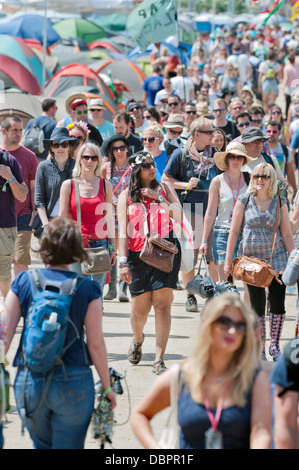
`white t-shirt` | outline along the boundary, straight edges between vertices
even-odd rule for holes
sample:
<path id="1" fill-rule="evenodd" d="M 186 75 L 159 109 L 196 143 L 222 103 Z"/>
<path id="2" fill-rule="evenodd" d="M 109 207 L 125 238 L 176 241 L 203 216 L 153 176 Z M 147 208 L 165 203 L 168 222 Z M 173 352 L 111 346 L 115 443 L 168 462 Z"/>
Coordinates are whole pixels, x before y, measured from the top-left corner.
<path id="1" fill-rule="evenodd" d="M 178 91 L 179 92 L 179 96 L 187 102 L 191 101 L 190 100 L 190 93 L 192 89 L 194 92 L 194 84 L 190 79 L 186 77 L 177 76 L 172 78 L 171 77 L 171 82 L 172 88 Z"/>
<path id="2" fill-rule="evenodd" d="M 243 83 L 247 81 L 246 75 L 247 77 L 248 71 L 250 68 L 251 70 L 251 65 L 248 56 L 245 54 L 232 54 L 227 58 L 226 62 L 227 64 L 231 64 L 234 66 L 238 66 L 240 74 L 240 79 Z"/>

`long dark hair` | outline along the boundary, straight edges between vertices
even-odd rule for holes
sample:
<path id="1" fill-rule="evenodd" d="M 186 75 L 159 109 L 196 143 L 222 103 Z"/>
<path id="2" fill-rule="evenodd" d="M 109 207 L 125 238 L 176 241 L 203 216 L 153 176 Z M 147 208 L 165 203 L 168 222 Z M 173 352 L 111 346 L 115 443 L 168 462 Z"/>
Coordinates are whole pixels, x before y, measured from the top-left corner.
<path id="1" fill-rule="evenodd" d="M 140 175 L 141 170 L 142 166 L 136 163 L 136 158 L 140 157 L 153 158 L 147 151 L 141 151 L 136 153 L 129 157 L 129 165 L 135 164 L 132 170 L 128 185 L 128 193 L 130 198 L 133 203 L 141 202 L 142 198 L 141 193 L 141 188 L 143 187 Z M 151 189 L 155 189 L 159 186 L 159 182 L 155 179 L 151 182 L 150 187 Z"/>

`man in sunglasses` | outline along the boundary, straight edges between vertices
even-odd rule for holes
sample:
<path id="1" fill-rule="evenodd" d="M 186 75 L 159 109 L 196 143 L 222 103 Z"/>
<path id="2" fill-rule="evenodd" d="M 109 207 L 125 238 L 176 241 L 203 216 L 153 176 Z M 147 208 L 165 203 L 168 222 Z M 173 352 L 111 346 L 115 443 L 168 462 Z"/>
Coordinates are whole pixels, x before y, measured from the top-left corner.
<path id="1" fill-rule="evenodd" d="M 227 110 L 227 104 L 225 100 L 220 98 L 214 101 L 213 110 L 214 118 L 212 124 L 214 128 L 221 128 L 225 134 L 227 139 L 227 143 L 239 136 L 240 132 L 234 122 L 226 118 Z"/>
<path id="2" fill-rule="evenodd" d="M 127 112 L 134 116 L 135 122 L 135 132 L 142 137 L 143 135 L 144 130 L 149 126 L 149 121 L 144 119 L 143 116 L 143 112 L 142 108 L 140 104 L 134 100 L 130 100 L 127 105 L 126 108 Z"/>
<path id="3" fill-rule="evenodd" d="M 169 113 L 172 114 L 181 114 L 181 110 L 182 106 L 181 99 L 177 94 L 170 94 L 168 98 L 168 103 Z"/>
<path id="4" fill-rule="evenodd" d="M 184 127 L 184 119 L 182 114 L 170 114 L 164 126 L 165 130 L 166 128 L 166 133 L 164 141 L 164 148 L 167 155 L 167 160 L 171 156 L 175 149 L 183 147 L 186 143 L 186 140 L 181 137 Z"/>
<path id="5" fill-rule="evenodd" d="M 246 111 L 242 112 L 236 116 L 236 125 L 238 129 L 241 134 L 239 136 L 232 140 L 234 142 L 242 142 L 242 134 L 244 130 L 248 127 L 252 126 L 251 118 L 250 114 Z"/>
<path id="6" fill-rule="evenodd" d="M 182 138 L 187 139 L 190 135 L 190 127 L 193 121 L 197 118 L 197 114 L 196 105 L 194 102 L 191 101 L 183 104 L 182 113 L 184 120 L 184 127 L 183 132 L 181 136 Z"/>

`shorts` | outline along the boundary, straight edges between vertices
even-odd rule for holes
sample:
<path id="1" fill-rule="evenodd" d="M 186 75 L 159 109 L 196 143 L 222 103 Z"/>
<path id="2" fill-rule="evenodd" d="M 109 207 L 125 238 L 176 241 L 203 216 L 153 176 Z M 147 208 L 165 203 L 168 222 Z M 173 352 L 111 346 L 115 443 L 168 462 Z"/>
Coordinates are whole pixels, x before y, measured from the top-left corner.
<path id="1" fill-rule="evenodd" d="M 31 259 L 30 252 L 31 244 L 32 228 L 29 224 L 31 215 L 28 214 L 18 217 L 17 222 L 17 231 L 18 229 L 17 237 L 15 245 L 15 253 L 13 263 L 21 265 L 29 266 L 31 263 Z"/>
<path id="2" fill-rule="evenodd" d="M 262 93 L 264 94 L 271 93 L 275 93 L 277 97 L 279 93 L 278 89 L 277 80 L 275 79 L 267 79 L 262 82 Z"/>
<path id="3" fill-rule="evenodd" d="M 0 282 L 11 282 L 11 266 L 13 261 L 15 249 L 15 245 L 17 234 L 17 227 L 10 227 L 6 228 L 0 228 Z"/>
<path id="4" fill-rule="evenodd" d="M 213 234 L 212 251 L 214 260 L 216 265 L 224 264 L 225 263 L 227 244 L 228 239 L 229 235 L 229 228 L 214 227 Z M 240 234 L 239 236 L 233 253 L 232 259 L 238 256 L 237 254 L 241 238 Z"/>

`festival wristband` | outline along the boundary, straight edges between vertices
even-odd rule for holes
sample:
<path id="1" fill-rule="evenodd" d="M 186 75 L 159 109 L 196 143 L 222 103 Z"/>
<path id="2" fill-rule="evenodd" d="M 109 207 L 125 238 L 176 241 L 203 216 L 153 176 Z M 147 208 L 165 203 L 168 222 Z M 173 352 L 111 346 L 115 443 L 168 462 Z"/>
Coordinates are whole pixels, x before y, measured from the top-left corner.
<path id="1" fill-rule="evenodd" d="M 127 257 L 125 256 L 120 256 L 120 263 L 127 262 Z"/>
<path id="2" fill-rule="evenodd" d="M 111 385 L 102 393 L 105 395 L 107 395 L 112 389 Z"/>
<path id="3" fill-rule="evenodd" d="M 207 241 L 203 240 L 205 241 L 203 241 L 200 243 L 206 244 L 209 242 Z"/>
<path id="4" fill-rule="evenodd" d="M 15 181 L 16 181 L 16 180 L 15 176 L 11 176 L 13 177 L 11 178 L 4 183 L 2 189 L 3 192 L 6 192 L 6 188 L 7 184 L 9 184 Z"/>

